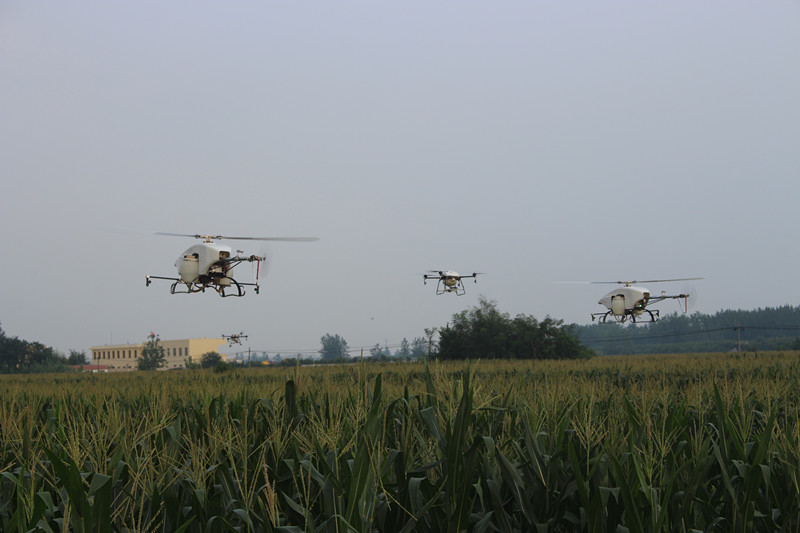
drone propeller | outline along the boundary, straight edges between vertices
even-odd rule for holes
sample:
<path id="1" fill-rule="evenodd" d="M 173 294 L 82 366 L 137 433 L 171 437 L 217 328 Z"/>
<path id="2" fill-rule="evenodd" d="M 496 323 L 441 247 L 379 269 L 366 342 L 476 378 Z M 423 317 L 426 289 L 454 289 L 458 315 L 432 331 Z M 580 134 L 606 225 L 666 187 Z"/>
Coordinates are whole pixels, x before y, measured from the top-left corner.
<path id="1" fill-rule="evenodd" d="M 156 235 L 172 236 L 187 237 L 191 237 L 199 239 L 204 239 L 207 241 L 224 239 L 227 240 L 245 240 L 268 241 L 303 242 L 313 242 L 319 240 L 318 238 L 314 237 L 240 237 L 216 235 L 187 234 L 183 234 L 164 232 L 155 232 Z"/>
<path id="2" fill-rule="evenodd" d="M 618 281 L 557 281 L 553 283 L 568 284 L 615 284 L 629 286 L 644 283 L 672 282 L 679 281 L 702 280 L 702 277 L 694 277 L 692 278 L 684 278 L 664 279 L 642 280 Z"/>
<path id="3" fill-rule="evenodd" d="M 664 279 L 644 280 L 622 281 L 617 281 L 613 283 L 627 285 L 632 285 L 640 283 L 649 283 L 670 282 L 683 281 L 700 280 L 704 279 L 701 277 L 695 277 L 691 278 L 682 278 Z M 610 282 L 594 282 L 597 283 L 612 283 Z"/>
<path id="4" fill-rule="evenodd" d="M 684 284 L 682 288 L 681 293 L 687 295 L 687 298 L 684 302 L 684 312 L 687 312 L 696 308 L 699 301 L 699 293 L 695 285 L 696 284 Z"/>

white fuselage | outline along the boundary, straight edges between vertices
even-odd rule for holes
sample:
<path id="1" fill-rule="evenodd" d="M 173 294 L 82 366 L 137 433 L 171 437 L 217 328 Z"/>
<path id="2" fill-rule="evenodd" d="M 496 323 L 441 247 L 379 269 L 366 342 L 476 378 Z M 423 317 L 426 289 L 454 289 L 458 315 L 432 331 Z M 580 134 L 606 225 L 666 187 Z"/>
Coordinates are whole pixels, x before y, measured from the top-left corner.
<path id="1" fill-rule="evenodd" d="M 441 279 L 445 286 L 449 288 L 453 288 L 457 285 L 460 278 L 459 273 L 452 271 L 447 271 L 443 273 L 443 274 Z"/>
<path id="2" fill-rule="evenodd" d="M 212 272 L 225 272 L 227 276 L 232 277 L 232 270 L 223 265 L 214 265 L 221 260 L 230 258 L 231 254 L 231 247 L 211 242 L 205 242 L 193 246 L 188 249 L 177 259 L 175 263 L 182 281 L 188 283 L 196 282 L 201 276 L 205 276 Z"/>
<path id="3" fill-rule="evenodd" d="M 644 287 L 632 286 L 624 286 L 611 291 L 602 297 L 597 303 L 603 305 L 615 315 L 624 315 L 626 312 L 638 315 L 642 313 L 647 305 L 650 297 L 650 290 Z"/>

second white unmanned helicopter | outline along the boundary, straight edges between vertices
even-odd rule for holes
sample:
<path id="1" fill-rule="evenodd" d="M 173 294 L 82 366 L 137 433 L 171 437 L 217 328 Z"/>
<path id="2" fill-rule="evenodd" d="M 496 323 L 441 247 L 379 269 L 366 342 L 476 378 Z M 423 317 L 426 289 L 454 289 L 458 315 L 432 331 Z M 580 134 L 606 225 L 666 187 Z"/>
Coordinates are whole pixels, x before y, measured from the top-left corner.
<path id="1" fill-rule="evenodd" d="M 448 271 L 430 270 L 433 274 L 423 274 L 424 284 L 430 279 L 434 279 L 438 280 L 437 285 L 436 294 L 439 295 L 447 293 L 454 293 L 457 295 L 464 295 L 466 291 L 462 279 L 474 278 L 474 282 L 477 283 L 477 275 L 482 273 L 473 273 L 470 275 L 461 275 L 453 271 Z"/>
<path id="2" fill-rule="evenodd" d="M 190 237 L 202 239 L 202 243 L 194 245 L 183 252 L 175 262 L 178 272 L 178 277 L 146 276 L 146 286 L 150 285 L 152 279 L 160 279 L 174 281 L 169 290 L 171 294 L 204 292 L 206 288 L 213 288 L 221 297 L 234 296 L 240 297 L 245 295 L 244 286 L 253 286 L 257 295 L 260 288 L 258 280 L 260 269 L 260 263 L 267 258 L 255 255 L 243 256 L 243 250 L 236 250 L 237 254 L 233 257 L 231 247 L 213 242 L 220 239 L 237 240 L 282 241 L 310 242 L 319 239 L 311 237 L 293 237 L 285 238 L 263 237 L 230 237 L 194 234 L 156 233 L 160 235 Z M 254 283 L 239 282 L 233 276 L 233 268 L 243 262 L 256 262 L 257 266 Z M 179 285 L 185 285 L 185 290 L 178 290 Z"/>
<path id="3" fill-rule="evenodd" d="M 228 335 L 222 334 L 222 337 L 227 341 L 229 346 L 233 346 L 235 344 L 242 344 L 242 339 L 246 339 L 248 337 L 243 332 L 239 332 L 241 333 Z"/>
<path id="4" fill-rule="evenodd" d="M 704 278 L 679 278 L 671 279 L 632 281 L 602 282 L 589 282 L 593 283 L 614 283 L 622 286 L 605 294 L 598 302 L 607 308 L 607 312 L 592 313 L 592 320 L 599 319 L 599 322 L 605 323 L 610 314 L 617 322 L 622 323 L 629 319 L 634 323 L 646 313 L 650 322 L 655 322 L 659 317 L 659 311 L 647 309 L 648 305 L 668 299 L 683 299 L 685 306 L 690 294 L 667 295 L 663 290 L 660 295 L 653 296 L 648 288 L 636 285 L 640 283 L 652 283 L 697 280 Z"/>

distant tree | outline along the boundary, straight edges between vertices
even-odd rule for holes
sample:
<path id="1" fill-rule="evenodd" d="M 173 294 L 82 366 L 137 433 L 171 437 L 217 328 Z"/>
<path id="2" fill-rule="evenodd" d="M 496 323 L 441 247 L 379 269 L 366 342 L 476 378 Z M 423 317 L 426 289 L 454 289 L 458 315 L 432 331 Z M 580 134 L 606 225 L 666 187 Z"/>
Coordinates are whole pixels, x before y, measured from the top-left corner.
<path id="1" fill-rule="evenodd" d="M 0 329 L 0 373 L 24 373 L 47 372 L 57 372 L 69 370 L 66 364 L 66 359 L 52 348 L 37 342 L 28 342 L 15 337 L 9 337 Z"/>
<path id="2" fill-rule="evenodd" d="M 523 359 L 551 359 L 588 357 L 594 354 L 592 350 L 580 344 L 577 338 L 572 332 L 571 326 L 564 326 L 562 321 L 546 317 L 541 323 L 531 316 L 521 315 L 511 319 L 507 313 L 501 313 L 494 302 L 481 297 L 477 307 L 453 315 L 452 323 L 439 330 L 438 356 L 443 359 L 485 359 L 500 358 Z"/>
<path id="3" fill-rule="evenodd" d="M 395 352 L 395 356 L 402 359 L 408 359 L 411 354 L 410 345 L 409 341 L 405 338 L 403 338 L 400 345 L 399 349 Z"/>
<path id="4" fill-rule="evenodd" d="M 160 339 L 156 334 L 152 333 L 148 337 L 148 341 L 144 343 L 142 350 L 141 356 L 138 360 L 138 370 L 154 370 L 166 366 L 166 355 L 164 347 L 160 345 Z"/>
<path id="5" fill-rule="evenodd" d="M 383 349 L 378 342 L 371 348 L 370 349 L 370 356 L 374 358 L 379 358 L 384 356 L 385 354 Z"/>
<path id="6" fill-rule="evenodd" d="M 425 355 L 429 356 L 438 349 L 437 343 L 434 343 L 433 338 L 439 330 L 436 328 L 424 328 L 425 338 Z"/>
<path id="7" fill-rule="evenodd" d="M 208 368 L 214 368 L 223 362 L 223 358 L 218 352 L 214 351 L 210 351 L 202 355 L 200 363 L 201 368 L 207 369 Z"/>
<path id="8" fill-rule="evenodd" d="M 348 344 L 342 337 L 337 334 L 336 335 L 326 334 L 321 339 L 321 348 L 319 351 L 321 358 L 326 361 L 333 361 L 347 357 L 348 353 Z"/>
<path id="9" fill-rule="evenodd" d="M 412 358 L 420 358 L 424 357 L 427 353 L 429 344 L 425 338 L 421 337 L 416 337 L 411 341 L 410 356 Z"/>
<path id="10" fill-rule="evenodd" d="M 70 352 L 67 361 L 69 365 L 85 365 L 89 363 L 87 355 L 85 351 L 70 350 Z"/>
<path id="11" fill-rule="evenodd" d="M 632 324 L 598 324 L 575 326 L 575 330 L 583 343 L 604 354 L 676 353 L 707 352 L 725 352 L 738 349 L 740 341 L 742 349 L 753 350 L 786 349 L 797 344 L 793 344 L 800 321 L 800 306 L 788 306 L 750 310 L 722 310 L 712 315 L 698 313 L 686 314 L 664 314 L 657 322 Z"/>
<path id="12" fill-rule="evenodd" d="M 186 369 L 198 369 L 200 368 L 200 364 L 196 362 L 195 363 L 191 357 L 188 357 L 184 359 L 184 365 Z"/>

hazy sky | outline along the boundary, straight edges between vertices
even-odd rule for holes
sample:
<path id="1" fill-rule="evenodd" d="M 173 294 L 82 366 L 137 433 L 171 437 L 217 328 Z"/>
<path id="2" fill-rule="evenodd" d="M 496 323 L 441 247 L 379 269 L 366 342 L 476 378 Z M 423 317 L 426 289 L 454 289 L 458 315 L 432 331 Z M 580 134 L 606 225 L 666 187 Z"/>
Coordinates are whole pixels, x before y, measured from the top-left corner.
<path id="1" fill-rule="evenodd" d="M 654 292 L 695 290 L 692 309 L 700 312 L 799 304 L 800 92 L 800 4 L 793 1 L 420 2 L 214 2 L 208 1 L 70 2 L 6 0 L 0 3 L 0 214 L 3 265 L 0 281 L 0 327 L 9 335 L 44 343 L 64 352 L 109 343 L 141 342 L 153 330 L 164 339 L 211 337 L 244 330 L 252 349 L 287 353 L 319 349 L 322 334 L 341 334 L 353 348 L 409 340 L 477 303 L 480 294 L 497 302 L 501 311 L 587 324 L 607 286 L 563 285 L 553 281 L 705 277 L 704 281 L 650 286 Z M 214 294 L 170 295 L 168 281 L 145 287 L 145 274 L 175 276 L 174 261 L 194 240 L 155 235 L 153 231 L 255 236 L 317 236 L 320 242 L 270 244 L 271 267 L 259 295 L 223 299 Z M 460 297 L 434 295 L 435 285 L 421 283 L 427 269 L 487 272 Z M 238 267 L 237 276 L 249 281 L 250 265 Z M 265 251 L 261 244 L 243 243 L 248 253 Z M 661 303 L 662 313 L 678 310 L 676 301 Z"/>

